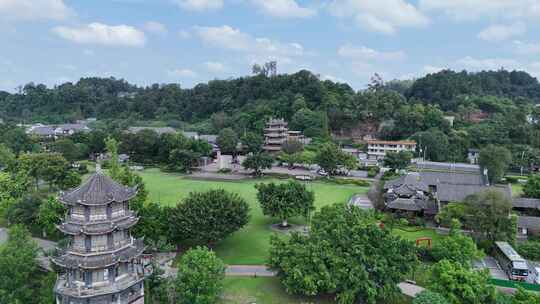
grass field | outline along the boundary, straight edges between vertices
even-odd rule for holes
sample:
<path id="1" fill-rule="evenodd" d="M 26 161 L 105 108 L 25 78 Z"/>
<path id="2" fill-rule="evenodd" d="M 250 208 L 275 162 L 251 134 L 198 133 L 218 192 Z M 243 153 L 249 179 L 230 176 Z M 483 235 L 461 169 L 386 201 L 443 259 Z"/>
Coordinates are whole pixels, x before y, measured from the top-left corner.
<path id="1" fill-rule="evenodd" d="M 218 303 L 223 304 L 250 304 L 254 303 L 261 304 L 325 304 L 336 303 L 332 296 L 312 298 L 287 295 L 277 278 L 260 277 L 256 278 L 248 277 L 227 277 L 225 280 L 223 299 Z M 395 299 L 379 303 L 380 304 L 409 304 L 412 302 L 407 297 L 403 296 Z"/>
<path id="2" fill-rule="evenodd" d="M 248 225 L 219 244 L 215 249 L 219 256 L 228 264 L 244 264 L 248 265 L 265 264 L 267 256 L 271 231 L 268 226 L 278 221 L 263 215 L 256 197 L 256 190 L 253 185 L 261 182 L 280 181 L 271 179 L 264 179 L 255 181 L 251 180 L 234 182 L 218 181 L 205 181 L 189 179 L 182 175 L 171 173 L 164 173 L 157 169 L 148 169 L 137 173 L 142 176 L 148 191 L 150 200 L 166 205 L 174 205 L 193 191 L 204 191 L 212 189 L 222 189 L 237 193 L 247 201 L 251 208 L 251 219 Z M 351 185 L 341 185 L 313 182 L 307 184 L 308 189 L 315 191 L 315 204 L 317 208 L 334 203 L 345 203 L 353 194 L 367 192 L 368 188 Z M 302 218 L 291 219 L 291 223 L 302 224 L 306 221 Z"/>
<path id="3" fill-rule="evenodd" d="M 444 236 L 439 234 L 433 229 L 427 228 L 416 230 L 415 230 L 410 227 L 409 227 L 402 229 L 398 227 L 393 229 L 392 232 L 394 235 L 398 235 L 405 239 L 412 241 L 415 241 L 420 238 L 424 238 L 427 237 L 432 239 L 433 243 L 434 243 L 442 239 Z"/>

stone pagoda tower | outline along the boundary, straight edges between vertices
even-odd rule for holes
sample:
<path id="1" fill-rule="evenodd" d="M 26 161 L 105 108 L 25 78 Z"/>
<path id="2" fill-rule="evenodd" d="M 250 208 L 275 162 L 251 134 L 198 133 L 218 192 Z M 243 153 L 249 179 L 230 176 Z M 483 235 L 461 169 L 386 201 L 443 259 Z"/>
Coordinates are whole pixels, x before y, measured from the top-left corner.
<path id="1" fill-rule="evenodd" d="M 288 126 L 284 119 L 275 119 L 271 118 L 266 124 L 264 131 L 265 142 L 264 145 L 264 150 L 270 153 L 276 153 L 281 151 L 283 144 L 287 141 L 288 137 Z"/>
<path id="2" fill-rule="evenodd" d="M 142 240 L 136 240 L 130 234 L 129 229 L 137 223 L 138 219 L 135 213 L 129 210 L 128 201 L 134 197 L 137 192 L 136 188 L 131 188 L 120 185 L 104 174 L 98 168 L 98 172 L 77 188 L 65 193 L 61 193 L 59 199 L 69 210 L 64 223 L 57 227 L 70 238 L 68 246 L 51 260 L 63 270 L 55 286 L 56 304 L 125 304 L 129 303 L 140 304 L 144 303 L 144 290 L 143 286 L 144 270 L 140 257 L 144 249 Z"/>

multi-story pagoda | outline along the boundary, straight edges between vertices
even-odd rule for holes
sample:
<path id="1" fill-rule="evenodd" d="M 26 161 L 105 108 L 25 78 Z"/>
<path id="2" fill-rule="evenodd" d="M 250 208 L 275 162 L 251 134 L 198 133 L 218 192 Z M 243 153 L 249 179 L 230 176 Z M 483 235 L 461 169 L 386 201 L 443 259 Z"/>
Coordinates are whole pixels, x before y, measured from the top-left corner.
<path id="1" fill-rule="evenodd" d="M 136 188 L 124 187 L 99 171 L 79 187 L 66 193 L 61 193 L 59 199 L 69 210 L 64 223 L 57 227 L 69 237 L 69 245 L 51 260 L 63 270 L 55 286 L 56 304 L 109 304 L 144 303 L 144 290 L 143 286 L 144 268 L 140 258 L 144 248 L 142 240 L 136 240 L 130 234 L 129 229 L 137 223 L 138 217 L 130 210 L 127 202 L 137 194 Z"/>
<path id="2" fill-rule="evenodd" d="M 288 126 L 287 122 L 283 119 L 270 119 L 267 123 L 264 132 L 265 142 L 264 146 L 264 150 L 271 153 L 275 153 L 281 151 L 283 144 L 287 141 L 288 137 Z"/>

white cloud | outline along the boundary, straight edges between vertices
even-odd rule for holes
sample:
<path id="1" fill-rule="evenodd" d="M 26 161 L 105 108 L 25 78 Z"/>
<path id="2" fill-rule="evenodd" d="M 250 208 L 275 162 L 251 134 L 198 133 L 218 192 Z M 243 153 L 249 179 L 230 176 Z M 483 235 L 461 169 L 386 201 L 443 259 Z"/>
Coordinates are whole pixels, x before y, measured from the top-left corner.
<path id="1" fill-rule="evenodd" d="M 522 35 L 526 32 L 526 27 L 524 23 L 518 22 L 513 24 L 507 25 L 492 25 L 487 28 L 483 30 L 478 34 L 478 38 L 487 41 L 493 42 L 497 42 L 504 41 L 516 36 Z"/>
<path id="2" fill-rule="evenodd" d="M 191 37 L 191 33 L 189 31 L 183 30 L 179 30 L 178 32 L 178 36 L 182 39 L 189 39 Z"/>
<path id="3" fill-rule="evenodd" d="M 218 73 L 223 72 L 227 70 L 227 68 L 223 63 L 219 62 L 214 62 L 208 61 L 210 62 L 205 62 L 204 65 L 208 71 L 209 70 L 211 72 Z"/>
<path id="4" fill-rule="evenodd" d="M 295 0 L 252 0 L 252 3 L 255 5 L 264 13 L 274 17 L 287 18 L 306 18 L 314 16 L 316 13 L 316 9 L 307 8 L 299 6 Z"/>
<path id="5" fill-rule="evenodd" d="M 63 0 L 0 0 L 0 15 L 2 19 L 9 20 L 62 20 L 73 14 L 72 10 L 66 6 Z"/>
<path id="6" fill-rule="evenodd" d="M 120 46 L 139 47 L 144 45 L 146 41 L 145 33 L 131 26 L 123 25 L 112 26 L 100 23 L 92 23 L 79 27 L 69 27 L 61 26 L 53 28 L 53 32 L 61 38 L 80 44 L 94 44 L 110 46 Z"/>
<path id="7" fill-rule="evenodd" d="M 365 61 L 380 60 L 400 60 L 406 57 L 406 55 L 403 51 L 385 52 L 378 51 L 364 46 L 358 47 L 347 44 L 348 45 L 341 46 L 338 50 L 338 54 L 343 57 L 352 59 Z"/>
<path id="8" fill-rule="evenodd" d="M 423 74 L 431 74 L 439 72 L 446 69 L 447 68 L 435 66 L 429 65 L 426 66 L 425 65 L 422 69 Z"/>
<path id="9" fill-rule="evenodd" d="M 226 25 L 219 27 L 195 27 L 195 32 L 200 39 L 206 44 L 214 47 L 246 53 L 250 59 L 251 63 L 264 60 L 276 60 L 283 64 L 287 64 L 293 61 L 290 57 L 300 56 L 304 54 L 304 50 L 301 44 L 295 43 L 285 43 L 267 38 L 256 38 L 237 29 Z"/>
<path id="10" fill-rule="evenodd" d="M 426 26 L 429 22 L 428 18 L 412 4 L 404 0 L 333 0 L 330 4 L 330 11 L 334 16 L 342 18 L 352 18 L 355 22 L 369 30 L 386 34 L 393 34 L 401 27 L 419 27 Z"/>
<path id="11" fill-rule="evenodd" d="M 223 6 L 223 0 L 173 0 L 173 2 L 180 6 L 182 8 L 187 10 L 196 11 L 217 10 L 222 8 Z"/>
<path id="12" fill-rule="evenodd" d="M 514 69 L 518 69 L 522 66 L 519 62 L 513 59 L 496 58 L 492 58 L 480 59 L 467 56 L 456 61 L 457 66 L 471 71 L 492 70 L 497 70 L 503 68 L 510 70 Z"/>
<path id="13" fill-rule="evenodd" d="M 498 17 L 511 18 L 536 17 L 540 16 L 540 2 L 537 0 L 419 0 L 419 7 L 425 11 L 438 11 L 457 20 L 475 20 L 484 17 Z"/>
<path id="14" fill-rule="evenodd" d="M 540 54 L 540 43 L 531 43 L 519 41 L 514 41 L 514 46 L 516 53 L 524 55 L 529 55 Z"/>
<path id="15" fill-rule="evenodd" d="M 168 32 L 167 28 L 164 24 L 154 21 L 149 21 L 145 23 L 143 27 L 146 32 L 160 35 L 164 35 Z"/>
<path id="16" fill-rule="evenodd" d="M 168 71 L 168 75 L 172 77 L 179 78 L 193 78 L 197 76 L 197 73 L 190 69 L 178 68 L 180 69 L 176 69 L 170 70 Z"/>

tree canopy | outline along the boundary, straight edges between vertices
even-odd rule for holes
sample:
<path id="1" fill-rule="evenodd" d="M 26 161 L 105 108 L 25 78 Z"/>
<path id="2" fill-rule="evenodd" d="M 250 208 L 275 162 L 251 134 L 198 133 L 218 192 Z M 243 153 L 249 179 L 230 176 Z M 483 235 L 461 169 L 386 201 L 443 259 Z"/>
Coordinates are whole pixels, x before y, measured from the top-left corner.
<path id="1" fill-rule="evenodd" d="M 266 184 L 262 183 L 255 186 L 258 191 L 257 196 L 264 214 L 270 216 L 279 218 L 282 222 L 281 226 L 285 227 L 289 225 L 286 220 L 294 216 L 308 216 L 309 212 L 315 210 L 314 203 L 315 197 L 313 191 L 307 190 L 306 186 L 294 181 L 286 183 L 276 184 L 272 182 Z"/>
<path id="2" fill-rule="evenodd" d="M 203 245 L 212 246 L 246 225 L 249 220 L 249 206 L 246 201 L 237 194 L 228 192 L 224 190 L 211 190 L 206 192 L 193 192 L 182 202 L 172 209 L 169 215 L 169 227 L 172 240 L 178 242 L 190 242 L 196 245 Z"/>
<path id="3" fill-rule="evenodd" d="M 416 251 L 412 243 L 391 234 L 388 230 L 379 228 L 374 217 L 368 212 L 356 207 L 346 208 L 341 204 L 324 207 L 313 216 L 309 235 L 294 233 L 287 239 L 272 236 L 271 243 L 269 265 L 275 272 L 290 294 L 315 295 L 334 293 L 339 304 L 352 304 L 361 299 L 366 303 L 374 303 L 378 300 L 385 299 L 398 292 L 397 285 L 417 264 Z"/>

